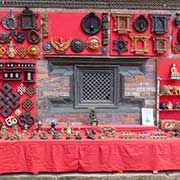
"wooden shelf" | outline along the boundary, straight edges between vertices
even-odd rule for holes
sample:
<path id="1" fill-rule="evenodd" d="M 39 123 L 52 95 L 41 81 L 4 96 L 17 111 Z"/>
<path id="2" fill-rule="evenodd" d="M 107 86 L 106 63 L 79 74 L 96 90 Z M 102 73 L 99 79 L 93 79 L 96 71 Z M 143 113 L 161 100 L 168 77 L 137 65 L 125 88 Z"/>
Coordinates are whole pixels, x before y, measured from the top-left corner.
<path id="1" fill-rule="evenodd" d="M 173 95 L 161 94 L 157 94 L 157 96 L 180 96 L 180 95 Z"/>
<path id="2" fill-rule="evenodd" d="M 173 111 L 180 111 L 180 109 L 158 109 L 158 111 L 168 111 L 166 112 Z"/>

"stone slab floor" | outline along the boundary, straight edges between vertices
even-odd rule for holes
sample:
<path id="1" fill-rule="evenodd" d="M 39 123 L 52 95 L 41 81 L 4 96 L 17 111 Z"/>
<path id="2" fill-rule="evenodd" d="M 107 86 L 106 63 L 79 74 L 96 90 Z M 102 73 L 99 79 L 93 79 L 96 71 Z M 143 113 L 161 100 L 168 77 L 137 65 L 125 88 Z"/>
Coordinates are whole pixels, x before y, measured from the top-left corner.
<path id="1" fill-rule="evenodd" d="M 47 173 L 33 174 L 17 173 L 19 174 L 1 174 L 0 176 L 0 180 L 180 180 L 180 171 L 167 171 L 165 172 L 154 173 L 148 172 L 135 172 L 115 173 L 69 173 L 55 173 L 51 174 Z"/>

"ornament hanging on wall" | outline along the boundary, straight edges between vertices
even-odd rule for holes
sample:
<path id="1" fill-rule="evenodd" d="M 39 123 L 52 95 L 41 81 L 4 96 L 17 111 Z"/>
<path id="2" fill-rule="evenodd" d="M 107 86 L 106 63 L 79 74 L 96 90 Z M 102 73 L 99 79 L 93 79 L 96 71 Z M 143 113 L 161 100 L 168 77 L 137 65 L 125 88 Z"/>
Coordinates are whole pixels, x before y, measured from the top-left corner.
<path id="1" fill-rule="evenodd" d="M 112 15 L 114 18 L 114 27 L 113 31 L 116 31 L 120 34 L 125 34 L 129 32 L 131 32 L 130 23 L 132 16 L 131 14 L 125 14 L 113 13 Z"/>
<path id="2" fill-rule="evenodd" d="M 16 43 L 23 43 L 28 34 L 28 32 L 23 32 L 19 31 L 16 33 L 17 32 L 13 32 L 11 33 L 13 38 L 15 39 Z"/>
<path id="3" fill-rule="evenodd" d="M 164 37 L 154 37 L 153 39 L 154 45 L 154 49 L 153 50 L 158 53 L 160 54 L 164 54 L 167 50 L 167 46 L 168 38 Z"/>
<path id="4" fill-rule="evenodd" d="M 2 26 L 6 29 L 11 30 L 15 30 L 18 26 L 18 21 L 16 17 L 12 12 L 12 10 L 10 10 L 9 14 L 3 18 L 2 22 Z"/>
<path id="5" fill-rule="evenodd" d="M 18 49 L 17 54 L 22 58 L 24 58 L 28 53 L 27 47 L 26 49 L 24 46 L 22 46 Z"/>
<path id="6" fill-rule="evenodd" d="M 11 40 L 8 46 L 7 45 L 7 49 L 6 53 L 9 58 L 14 58 L 16 56 L 17 52 L 16 47 L 12 41 Z"/>
<path id="7" fill-rule="evenodd" d="M 9 43 L 10 42 L 10 38 L 9 37 L 11 34 L 11 32 L 0 32 L 0 43 L 2 44 Z"/>
<path id="8" fill-rule="evenodd" d="M 43 49 L 45 52 L 50 53 L 53 49 L 52 44 L 51 46 L 51 42 L 47 42 L 43 44 Z"/>
<path id="9" fill-rule="evenodd" d="M 35 31 L 33 29 L 28 35 L 28 37 L 27 38 L 29 43 L 32 44 L 37 44 L 40 40 L 39 34 Z"/>
<path id="10" fill-rule="evenodd" d="M 152 27 L 151 32 L 153 32 L 157 34 L 166 34 L 164 33 L 168 32 L 168 24 L 167 22 L 171 15 L 157 14 L 151 14 L 150 17 L 152 20 Z"/>
<path id="11" fill-rule="evenodd" d="M 129 50 L 127 48 L 128 41 L 124 41 L 121 36 L 118 40 L 114 40 L 113 43 L 114 41 L 114 46 L 113 50 L 119 51 L 117 52 L 120 54 L 124 51 L 125 51 Z"/>
<path id="12" fill-rule="evenodd" d="M 88 38 L 86 43 L 86 47 L 89 52 L 94 53 L 99 51 L 101 47 L 101 42 L 100 38 L 96 36 L 93 36 Z"/>
<path id="13" fill-rule="evenodd" d="M 102 20 L 102 45 L 105 46 L 109 44 L 109 35 L 108 31 L 109 27 L 109 19 L 108 21 L 109 17 L 108 13 L 103 13 Z"/>
<path id="14" fill-rule="evenodd" d="M 25 7 L 25 9 L 21 12 L 23 13 L 19 15 L 20 17 L 21 25 L 21 29 L 26 30 L 36 30 L 38 29 L 37 25 L 36 20 L 38 16 L 38 14 L 34 14 L 32 10 L 29 9 L 29 7 Z"/>
<path id="15" fill-rule="evenodd" d="M 97 34 L 101 29 L 102 25 L 101 20 L 94 12 L 92 12 L 90 13 L 84 17 L 83 18 L 81 22 L 81 27 L 82 29 L 86 34 L 93 35 Z"/>
<path id="16" fill-rule="evenodd" d="M 0 57 L 1 57 L 6 53 L 6 49 L 4 47 L 0 46 Z"/>
<path id="17" fill-rule="evenodd" d="M 147 17 L 146 19 L 144 15 L 141 15 L 135 19 L 133 23 L 134 29 L 138 32 L 144 32 L 148 29 L 149 25 L 149 23 L 147 19 Z"/>
<path id="18" fill-rule="evenodd" d="M 71 43 L 71 50 L 74 52 L 79 53 L 83 51 L 85 47 L 85 44 L 83 40 L 81 39 L 73 39 Z"/>
<path id="19" fill-rule="evenodd" d="M 48 13 L 43 13 L 41 17 L 42 17 L 42 33 L 44 38 L 47 37 L 48 37 Z"/>
<path id="20" fill-rule="evenodd" d="M 53 47 L 56 51 L 56 52 L 60 54 L 64 54 L 66 50 L 70 47 L 72 39 L 71 41 L 71 39 L 65 40 L 63 40 L 65 39 L 61 37 L 57 40 L 56 40 L 53 38 L 51 38 L 51 43 Z"/>
<path id="21" fill-rule="evenodd" d="M 144 55 L 144 53 L 148 53 L 149 49 L 148 48 L 148 41 L 151 36 L 147 35 L 130 35 L 131 40 L 132 38 L 132 43 L 131 52 L 135 52 L 136 55 Z M 142 47 L 138 47 L 138 42 L 141 42 L 142 43 Z"/>
<path id="22" fill-rule="evenodd" d="M 21 113 L 17 118 L 18 125 L 22 128 L 26 128 L 25 127 L 29 128 L 33 125 L 35 121 L 33 116 L 32 116 L 30 112 L 23 112 L 25 113 Z"/>
<path id="23" fill-rule="evenodd" d="M 28 54 L 34 58 L 35 58 L 40 54 L 40 50 L 38 46 L 36 45 L 32 45 L 28 47 Z"/>

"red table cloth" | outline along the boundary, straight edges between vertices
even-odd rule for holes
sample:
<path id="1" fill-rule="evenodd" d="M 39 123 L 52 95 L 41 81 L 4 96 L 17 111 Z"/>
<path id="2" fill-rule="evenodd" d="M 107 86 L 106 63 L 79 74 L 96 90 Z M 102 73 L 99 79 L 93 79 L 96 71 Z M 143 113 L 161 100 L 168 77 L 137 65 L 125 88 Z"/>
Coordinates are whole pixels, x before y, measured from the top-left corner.
<path id="1" fill-rule="evenodd" d="M 180 170 L 180 138 L 156 139 L 131 139 L 109 138 L 102 140 L 97 139 L 93 140 L 88 139 L 78 140 L 73 139 L 69 140 L 64 139 L 54 140 L 53 139 L 43 140 L 38 139 L 34 140 L 25 139 L 19 140 L 0 140 L 0 173 L 27 172 L 31 172 L 35 173 L 40 172 L 65 172 L 69 171 L 92 172 L 98 172 L 127 171 L 168 170 Z"/>

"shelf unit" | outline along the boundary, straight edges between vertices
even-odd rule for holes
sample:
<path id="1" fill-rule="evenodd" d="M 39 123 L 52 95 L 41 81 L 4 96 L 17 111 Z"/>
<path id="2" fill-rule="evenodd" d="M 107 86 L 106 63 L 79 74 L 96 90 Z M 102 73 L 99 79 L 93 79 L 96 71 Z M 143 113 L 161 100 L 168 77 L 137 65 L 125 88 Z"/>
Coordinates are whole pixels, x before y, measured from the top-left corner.
<path id="1" fill-rule="evenodd" d="M 173 106 L 175 102 L 179 102 L 180 104 L 180 94 L 178 95 L 174 94 L 170 95 L 172 94 L 161 94 L 160 91 L 161 86 L 164 85 L 180 86 L 180 79 L 163 78 L 157 77 L 157 102 L 156 109 L 157 125 L 159 128 L 160 124 L 160 119 L 161 113 L 166 113 L 167 117 L 169 116 L 169 113 L 171 113 L 172 117 L 172 119 L 176 119 L 177 118 L 173 118 L 173 114 L 174 115 L 177 113 L 179 113 L 180 116 L 180 109 L 160 109 L 159 107 L 161 102 L 163 102 L 167 103 L 169 101 L 173 102 Z"/>

